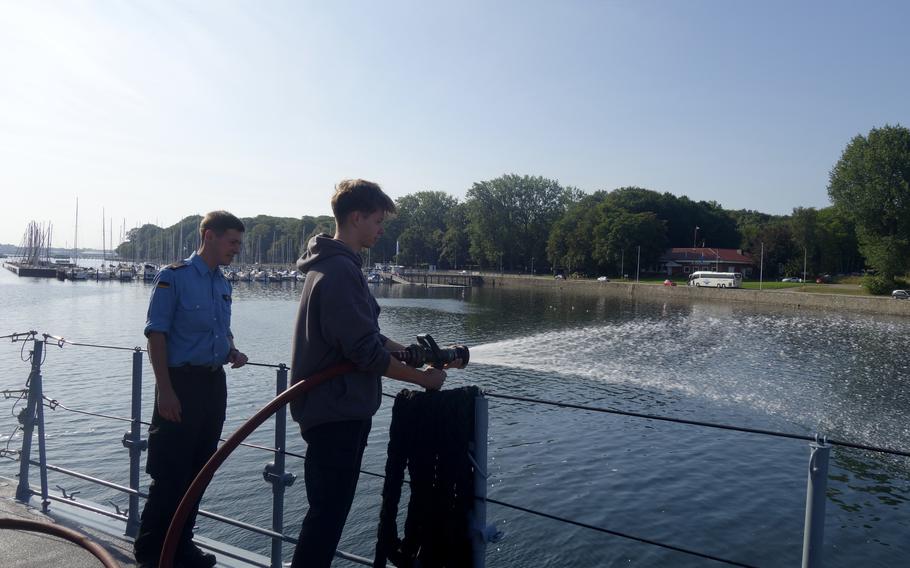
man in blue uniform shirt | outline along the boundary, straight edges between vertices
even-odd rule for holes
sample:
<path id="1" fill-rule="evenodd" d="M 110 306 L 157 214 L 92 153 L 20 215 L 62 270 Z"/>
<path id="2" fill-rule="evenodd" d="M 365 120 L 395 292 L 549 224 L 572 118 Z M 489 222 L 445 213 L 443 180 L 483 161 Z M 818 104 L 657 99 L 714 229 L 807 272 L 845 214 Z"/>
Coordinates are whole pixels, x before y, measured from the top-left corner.
<path id="1" fill-rule="evenodd" d="M 148 311 L 145 333 L 156 383 L 156 398 L 149 434 L 146 471 L 152 479 L 135 544 L 135 557 L 140 566 L 156 566 L 170 521 L 180 500 L 194 478 L 217 448 L 225 416 L 226 404 L 226 380 L 223 365 L 230 362 L 232 368 L 242 367 L 248 358 L 235 348 L 230 327 L 232 287 L 218 267 L 230 264 L 239 251 L 245 226 L 237 217 L 225 211 L 215 211 L 207 214 L 200 223 L 201 248 L 188 258 L 162 269 L 155 280 Z M 191 540 L 198 502 L 186 523 L 178 544 L 175 565 L 180 567 L 209 568 L 217 563 L 215 556 L 200 550 Z"/>

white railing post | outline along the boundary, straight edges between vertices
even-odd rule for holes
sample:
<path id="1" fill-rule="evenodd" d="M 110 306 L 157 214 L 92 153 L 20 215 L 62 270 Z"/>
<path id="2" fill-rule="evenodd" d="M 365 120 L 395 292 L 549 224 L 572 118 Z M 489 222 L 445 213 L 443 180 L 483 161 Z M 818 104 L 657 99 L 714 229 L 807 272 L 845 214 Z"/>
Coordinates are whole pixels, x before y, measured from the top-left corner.
<path id="1" fill-rule="evenodd" d="M 810 455 L 808 477 L 802 563 L 802 568 L 820 568 L 822 564 L 822 551 L 824 530 L 828 466 L 831 446 L 823 441 L 817 441 L 810 443 Z"/>

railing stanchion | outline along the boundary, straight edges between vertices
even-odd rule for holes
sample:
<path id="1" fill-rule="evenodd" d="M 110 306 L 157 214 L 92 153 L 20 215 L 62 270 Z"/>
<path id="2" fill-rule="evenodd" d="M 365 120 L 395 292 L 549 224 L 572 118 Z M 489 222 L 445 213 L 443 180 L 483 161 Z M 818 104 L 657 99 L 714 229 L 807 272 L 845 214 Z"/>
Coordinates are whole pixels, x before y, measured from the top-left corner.
<path id="1" fill-rule="evenodd" d="M 41 358 L 43 354 L 43 343 L 36 340 L 34 357 L 38 362 L 38 372 L 34 374 L 32 385 L 29 390 L 33 388 L 36 392 L 37 405 L 36 409 L 38 433 L 39 461 L 42 504 L 42 511 L 47 513 L 50 502 L 48 493 L 46 446 L 43 395 L 43 379 L 40 372 Z"/>
<path id="2" fill-rule="evenodd" d="M 486 544 L 498 540 L 500 534 L 493 525 L 488 526 L 486 519 L 486 508 L 488 473 L 488 402 L 482 393 L 475 397 L 474 416 L 474 440 L 473 444 L 474 476 L 474 485 L 475 499 L 471 521 L 473 548 L 473 568 L 483 568 L 485 564 Z"/>
<path id="3" fill-rule="evenodd" d="M 266 465 L 263 474 L 264 480 L 272 485 L 273 498 L 272 509 L 272 530 L 276 533 L 283 534 L 283 517 L 285 488 L 293 484 L 295 476 L 285 471 L 286 429 L 286 405 L 281 405 L 275 415 L 275 423 L 274 446 L 276 450 L 273 462 Z M 278 537 L 273 537 L 271 545 L 271 568 L 282 568 L 282 539 Z M 276 372 L 276 396 L 280 395 L 288 388 L 288 368 L 282 363 Z"/>
<path id="4" fill-rule="evenodd" d="M 31 369 L 27 383 L 28 391 L 26 409 L 18 416 L 23 428 L 23 439 L 19 458 L 20 462 L 19 479 L 16 492 L 16 499 L 25 503 L 31 498 L 31 492 L 29 480 L 29 468 L 31 460 L 31 448 L 37 410 L 42 407 L 43 399 L 41 370 L 44 342 L 36 337 L 31 355 Z M 45 473 L 42 477 L 42 506 L 46 508 L 47 483 Z M 43 426 L 39 426 L 39 437 L 43 435 Z M 42 445 L 39 439 L 39 452 L 43 454 Z M 43 467 L 44 461 L 40 461 Z M 43 411 L 41 416 L 43 420 Z"/>
<path id="5" fill-rule="evenodd" d="M 141 457 L 142 452 L 147 446 L 147 441 L 141 439 L 142 369 L 143 357 L 141 348 L 137 347 L 134 352 L 132 358 L 131 426 L 129 431 L 124 434 L 122 443 L 129 451 L 130 464 L 129 469 L 129 487 L 134 490 L 139 491 L 139 484 Z M 130 537 L 134 537 L 138 534 L 139 522 L 139 494 L 130 494 L 125 534 Z"/>
<path id="6" fill-rule="evenodd" d="M 822 566 L 822 553 L 826 499 L 827 476 L 831 446 L 824 441 L 810 442 L 810 455 L 808 477 L 805 521 L 802 562 L 802 568 L 817 568 Z"/>

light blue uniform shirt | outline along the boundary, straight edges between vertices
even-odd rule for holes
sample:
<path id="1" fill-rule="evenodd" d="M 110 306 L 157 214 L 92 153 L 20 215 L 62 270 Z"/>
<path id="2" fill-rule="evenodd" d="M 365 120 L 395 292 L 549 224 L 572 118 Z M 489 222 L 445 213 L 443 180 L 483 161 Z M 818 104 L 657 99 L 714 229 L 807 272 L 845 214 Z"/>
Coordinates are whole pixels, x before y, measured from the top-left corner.
<path id="1" fill-rule="evenodd" d="M 201 257 L 194 253 L 189 258 L 164 268 L 157 275 L 151 297 L 144 332 L 147 337 L 150 332 L 163 332 L 166 336 L 168 366 L 197 365 L 221 365 L 226 364 L 232 336 L 230 329 L 232 287 L 219 268 L 211 270 Z"/>

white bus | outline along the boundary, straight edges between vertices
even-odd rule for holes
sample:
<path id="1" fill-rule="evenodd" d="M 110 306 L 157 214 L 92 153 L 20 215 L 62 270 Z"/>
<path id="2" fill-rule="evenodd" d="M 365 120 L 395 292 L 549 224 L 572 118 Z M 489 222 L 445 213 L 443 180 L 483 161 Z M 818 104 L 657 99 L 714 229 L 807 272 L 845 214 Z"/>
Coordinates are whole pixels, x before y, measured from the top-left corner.
<path id="1" fill-rule="evenodd" d="M 703 287 L 732 288 L 740 288 L 742 281 L 742 274 L 734 272 L 723 272 L 697 271 L 689 275 L 688 286 Z"/>

